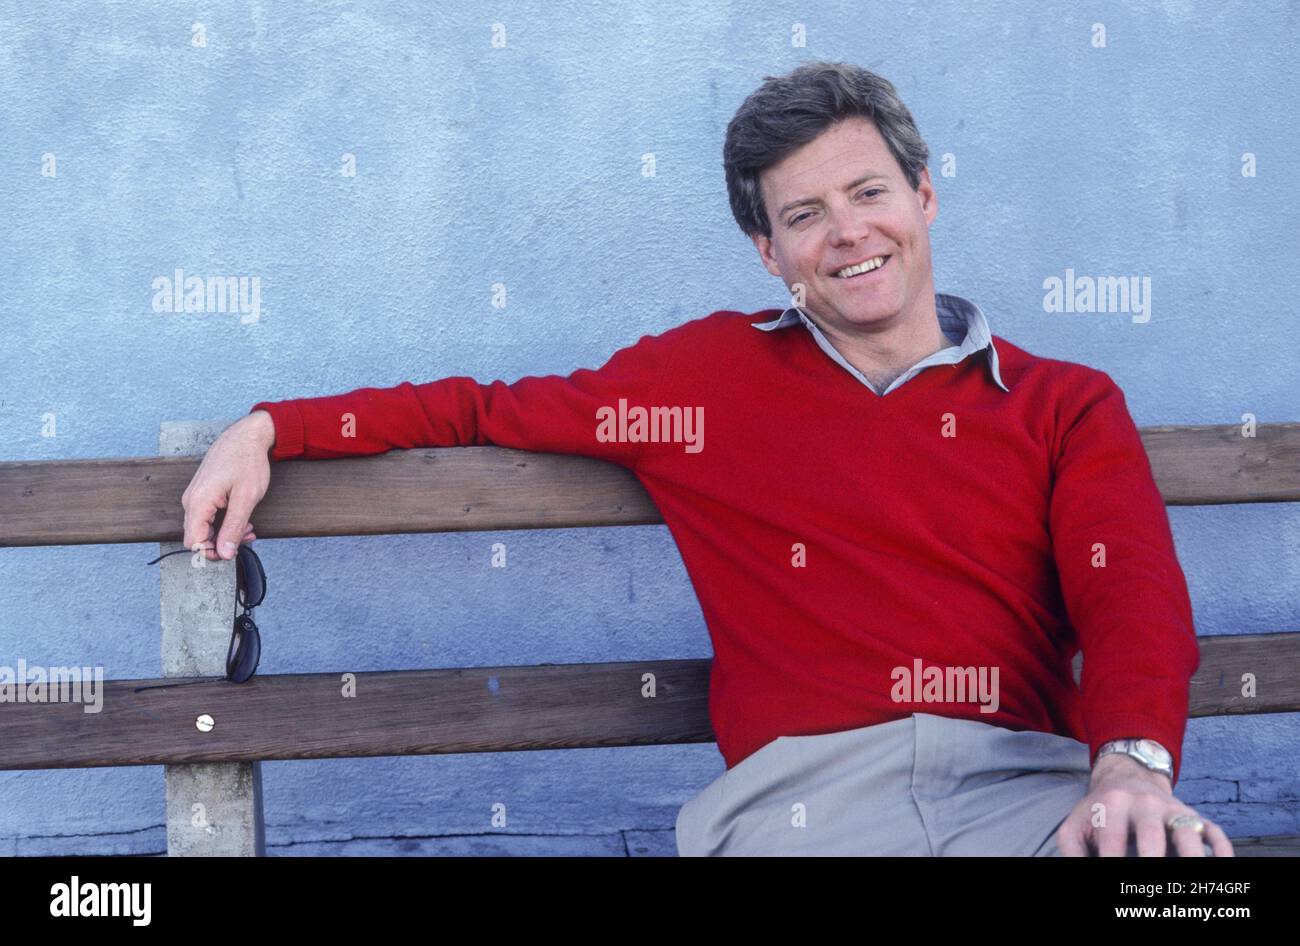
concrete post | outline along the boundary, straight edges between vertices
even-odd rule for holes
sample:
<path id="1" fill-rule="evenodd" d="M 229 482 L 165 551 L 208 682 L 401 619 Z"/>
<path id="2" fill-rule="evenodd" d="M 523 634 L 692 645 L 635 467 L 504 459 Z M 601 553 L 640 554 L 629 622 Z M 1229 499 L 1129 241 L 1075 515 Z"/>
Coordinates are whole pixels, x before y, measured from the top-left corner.
<path id="1" fill-rule="evenodd" d="M 164 765 L 168 855 L 172 856 L 265 856 L 260 762 Z M 235 561 L 194 563 L 194 556 L 175 555 L 158 562 L 161 578 L 162 676 L 225 676 L 225 662 L 235 611 Z M 160 432 L 159 451 L 162 456 L 201 455 L 230 422 L 163 422 Z M 182 542 L 160 543 L 159 554 L 180 550 Z M 194 705 L 192 726 L 206 708 Z M 214 726 L 221 726 L 221 719 L 213 719 Z"/>

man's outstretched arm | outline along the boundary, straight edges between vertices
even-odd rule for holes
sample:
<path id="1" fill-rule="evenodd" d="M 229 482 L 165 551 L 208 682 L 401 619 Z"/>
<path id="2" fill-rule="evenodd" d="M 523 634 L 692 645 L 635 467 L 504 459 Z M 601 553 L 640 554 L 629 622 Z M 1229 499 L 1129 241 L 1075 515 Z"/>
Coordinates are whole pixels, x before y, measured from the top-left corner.
<path id="1" fill-rule="evenodd" d="M 603 408 L 617 410 L 620 397 L 631 403 L 648 403 L 667 362 L 665 351 L 682 327 L 657 336 L 644 336 L 634 345 L 618 350 L 599 370 L 579 369 L 568 375 L 527 376 L 512 383 L 498 381 L 482 384 L 469 377 L 456 376 L 419 384 L 405 382 L 389 388 L 361 388 L 339 395 L 256 403 L 250 411 L 267 411 L 274 422 L 275 439 L 270 459 L 321 459 L 372 455 L 393 449 L 494 445 L 544 452 L 569 453 L 598 458 L 633 467 L 641 444 L 601 438 L 598 412 Z"/>
<path id="2" fill-rule="evenodd" d="M 250 517 L 270 485 L 270 461 L 293 458 L 318 459 L 373 455 L 391 450 L 436 446 L 496 445 L 543 452 L 573 453 L 634 467 L 642 444 L 606 436 L 600 412 L 617 411 L 620 398 L 631 404 L 650 404 L 662 372 L 670 369 L 669 352 L 687 326 L 679 326 L 657 336 L 644 335 L 636 344 L 619 350 L 599 369 L 580 369 L 568 375 L 528 376 L 509 384 L 502 381 L 481 384 L 468 377 L 457 376 L 420 384 L 405 382 L 389 388 L 360 388 L 343 394 L 254 404 L 248 415 L 230 426 L 209 448 L 181 499 L 185 509 L 184 544 L 190 548 L 204 548 L 207 559 L 232 558 L 238 544 L 255 538 Z M 213 538 L 213 525 L 219 509 L 227 509 L 219 535 Z"/>

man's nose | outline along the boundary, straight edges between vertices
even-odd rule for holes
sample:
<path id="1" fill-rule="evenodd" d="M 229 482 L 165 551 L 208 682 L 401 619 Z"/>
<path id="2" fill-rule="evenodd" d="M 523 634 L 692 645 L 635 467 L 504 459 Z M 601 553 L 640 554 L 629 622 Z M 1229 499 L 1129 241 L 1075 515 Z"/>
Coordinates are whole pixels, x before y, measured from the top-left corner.
<path id="1" fill-rule="evenodd" d="M 861 241 L 870 234 L 871 225 L 867 215 L 860 208 L 845 208 L 829 211 L 829 238 L 834 245 L 851 245 Z"/>

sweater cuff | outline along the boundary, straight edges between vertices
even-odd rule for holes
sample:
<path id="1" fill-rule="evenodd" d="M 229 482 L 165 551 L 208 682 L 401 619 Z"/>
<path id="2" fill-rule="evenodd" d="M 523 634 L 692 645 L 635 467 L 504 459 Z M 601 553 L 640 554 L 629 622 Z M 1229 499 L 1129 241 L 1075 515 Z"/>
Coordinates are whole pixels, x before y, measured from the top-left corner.
<path id="1" fill-rule="evenodd" d="M 262 401 L 252 406 L 248 413 L 265 409 L 271 416 L 275 431 L 275 442 L 269 455 L 272 460 L 277 461 L 301 456 L 304 451 L 304 426 L 301 414 L 297 407 L 290 402 L 276 402 Z"/>
<path id="2" fill-rule="evenodd" d="M 1095 764 L 1097 755 L 1102 745 L 1112 740 L 1127 738 L 1151 739 L 1161 744 L 1173 757 L 1171 787 L 1177 783 L 1180 772 L 1182 742 L 1186 723 L 1175 726 L 1152 718 L 1133 716 L 1108 717 L 1105 722 L 1089 733 L 1090 767 Z"/>

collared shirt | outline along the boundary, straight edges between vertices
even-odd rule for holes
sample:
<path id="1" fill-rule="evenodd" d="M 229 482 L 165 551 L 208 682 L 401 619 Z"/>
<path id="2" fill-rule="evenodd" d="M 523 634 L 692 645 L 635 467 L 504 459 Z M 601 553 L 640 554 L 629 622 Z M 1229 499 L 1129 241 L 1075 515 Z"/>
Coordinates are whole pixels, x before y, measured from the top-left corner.
<path id="1" fill-rule="evenodd" d="M 981 350 L 988 348 L 987 364 L 994 380 L 1004 391 L 1010 392 L 1000 376 L 997 353 L 986 318 L 976 304 L 959 296 L 937 293 L 935 297 L 937 314 L 941 330 L 952 345 L 928 356 L 915 364 L 898 377 L 882 392 L 839 353 L 812 319 L 800 307 L 789 307 L 776 319 L 763 323 L 753 323 L 754 328 L 770 331 L 803 322 L 820 348 L 854 377 L 874 393 L 883 396 L 893 391 L 926 368 L 938 365 L 954 365 Z"/>

